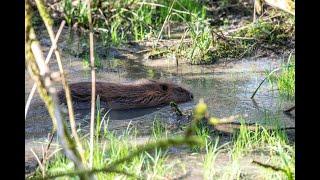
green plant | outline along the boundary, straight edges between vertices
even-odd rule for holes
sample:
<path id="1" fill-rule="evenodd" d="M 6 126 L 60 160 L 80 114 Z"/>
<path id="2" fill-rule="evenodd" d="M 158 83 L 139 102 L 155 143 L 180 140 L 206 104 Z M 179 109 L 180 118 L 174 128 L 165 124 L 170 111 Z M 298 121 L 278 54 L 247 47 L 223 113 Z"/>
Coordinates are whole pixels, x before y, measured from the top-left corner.
<path id="1" fill-rule="evenodd" d="M 277 85 L 279 89 L 280 94 L 285 96 L 291 98 L 295 96 L 295 65 L 294 63 L 290 63 L 287 67 L 285 67 L 283 71 L 281 73 L 277 79 Z"/>
<path id="2" fill-rule="evenodd" d="M 167 136 L 167 131 L 165 126 L 157 117 L 153 122 L 152 130 L 152 134 L 154 139 L 162 138 L 162 137 L 164 134 L 166 138 Z"/>
<path id="3" fill-rule="evenodd" d="M 75 8 L 72 5 L 72 0 L 64 0 L 63 3 L 63 7 L 64 17 L 68 25 L 71 26 L 72 24 L 73 17 Z"/>
<path id="4" fill-rule="evenodd" d="M 203 177 L 206 179 L 214 179 L 215 171 L 215 161 L 218 154 L 218 149 L 217 144 L 218 146 L 219 139 L 217 138 L 213 146 L 209 140 L 206 140 L 206 156 L 205 154 L 203 165 L 204 173 Z"/>
<path id="5" fill-rule="evenodd" d="M 103 66 L 102 62 L 101 61 L 101 60 L 97 54 L 96 53 L 94 59 L 95 63 L 95 67 L 98 68 L 102 68 Z M 89 56 L 88 54 L 85 54 L 85 57 L 83 59 L 82 64 L 83 62 L 83 66 L 84 68 L 88 68 L 90 67 L 90 63 Z"/>
<path id="6" fill-rule="evenodd" d="M 208 24 L 208 23 L 203 20 L 199 19 L 198 19 L 194 22 L 190 24 L 193 24 L 189 27 L 190 29 L 190 34 L 192 41 L 192 45 L 188 55 L 189 61 L 190 59 L 191 64 L 196 64 L 205 63 L 209 61 L 211 61 L 210 56 L 208 58 L 208 54 L 210 49 L 212 45 L 212 40 L 211 29 Z"/>
<path id="7" fill-rule="evenodd" d="M 110 45 L 110 40 L 112 44 L 117 46 L 128 40 L 141 40 L 147 37 L 149 38 L 153 35 L 157 34 L 157 32 L 164 23 L 166 19 L 170 21 L 169 23 L 174 22 L 188 22 L 192 20 L 193 16 L 204 18 L 206 17 L 206 10 L 204 6 L 202 6 L 201 2 L 196 0 L 181 0 L 173 4 L 173 8 L 170 13 L 170 7 L 173 1 L 165 0 L 160 0 L 156 2 L 145 1 L 141 2 L 134 0 L 122 0 L 115 2 L 110 1 L 98 3 L 98 1 L 93 1 L 91 8 L 91 12 L 97 16 L 93 16 L 93 25 L 100 34 L 101 32 L 101 37 L 105 45 Z M 87 13 L 88 10 L 85 1 L 79 1 L 76 6 L 72 6 L 72 0 L 64 0 L 63 7 L 64 16 L 69 25 L 76 23 L 80 26 L 86 29 L 88 28 L 87 24 L 88 20 Z"/>
<path id="8" fill-rule="evenodd" d="M 282 66 L 279 70 L 280 71 L 278 74 L 274 74 L 268 77 L 268 79 L 271 85 L 276 85 L 278 89 L 280 96 L 289 99 L 291 99 L 295 97 L 295 60 L 294 56 L 289 56 L 288 59 L 288 61 L 284 64 Z"/>

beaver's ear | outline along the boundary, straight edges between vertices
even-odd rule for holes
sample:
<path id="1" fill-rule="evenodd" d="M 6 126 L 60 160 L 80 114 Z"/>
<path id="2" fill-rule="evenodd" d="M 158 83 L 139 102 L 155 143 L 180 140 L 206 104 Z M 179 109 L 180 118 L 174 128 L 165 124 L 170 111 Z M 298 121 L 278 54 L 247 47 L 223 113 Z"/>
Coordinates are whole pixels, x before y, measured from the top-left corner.
<path id="1" fill-rule="evenodd" d="M 168 85 L 164 84 L 160 84 L 160 88 L 164 91 L 167 91 L 168 89 Z"/>

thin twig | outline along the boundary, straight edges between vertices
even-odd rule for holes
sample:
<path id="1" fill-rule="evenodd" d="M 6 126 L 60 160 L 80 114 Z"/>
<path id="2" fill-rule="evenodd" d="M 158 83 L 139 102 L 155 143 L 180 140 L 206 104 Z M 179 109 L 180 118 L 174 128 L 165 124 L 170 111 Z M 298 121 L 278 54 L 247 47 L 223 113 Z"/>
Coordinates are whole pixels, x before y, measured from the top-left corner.
<path id="1" fill-rule="evenodd" d="M 66 128 L 65 121 L 62 116 L 57 102 L 56 89 L 52 86 L 52 82 L 50 78 L 50 69 L 46 64 L 42 53 L 40 44 L 36 37 L 31 21 L 32 16 L 32 12 L 30 0 L 26 0 L 25 3 L 25 52 L 27 68 L 33 80 L 36 82 L 39 94 L 41 98 L 44 102 L 47 108 L 53 123 L 53 131 L 56 129 L 61 144 L 64 150 L 66 155 L 70 160 L 74 162 L 76 169 L 83 170 L 85 167 L 82 162 L 79 153 L 74 145 L 74 142 L 71 138 Z M 85 178 L 85 176 L 81 176 L 80 178 Z"/>
<path id="2" fill-rule="evenodd" d="M 53 24 L 52 20 L 44 4 L 43 0 L 35 0 L 38 10 L 42 19 L 43 20 L 48 33 L 53 46 L 55 55 L 59 69 L 63 86 L 64 89 L 67 102 L 68 111 L 72 134 L 75 139 L 76 144 L 79 149 L 80 156 L 83 163 L 85 163 L 84 152 L 76 130 L 76 126 L 73 108 L 72 104 L 72 100 L 70 90 L 66 80 L 62 63 L 59 51 L 57 49 L 57 45 L 55 42 L 55 36 L 52 28 Z"/>
<path id="3" fill-rule="evenodd" d="M 30 150 L 36 159 L 40 168 L 42 175 L 42 177 L 45 177 L 45 171 L 44 173 L 45 170 L 42 163 L 41 162 L 38 156 L 33 150 L 32 147 Z"/>
<path id="4" fill-rule="evenodd" d="M 265 164 L 261 162 L 254 160 L 253 159 L 252 163 L 256 164 L 262 167 L 271 169 L 275 171 L 280 171 L 285 173 L 286 175 L 287 173 L 287 171 L 285 169 L 278 167 L 267 164 Z"/>
<path id="5" fill-rule="evenodd" d="M 56 44 L 59 38 L 65 24 L 65 21 L 62 21 L 59 28 L 53 43 L 52 44 L 49 51 L 47 56 L 45 60 L 46 65 L 50 61 L 53 51 L 55 48 L 54 49 L 54 44 Z M 37 87 L 35 83 L 34 83 L 32 88 L 30 92 L 26 103 L 25 110 L 25 119 L 26 119 L 29 107 L 30 107 L 31 101 L 33 97 L 36 90 L 36 86 Z"/>
<path id="6" fill-rule="evenodd" d="M 268 74 L 260 83 L 259 85 L 254 92 L 251 97 L 251 99 L 253 99 L 255 95 L 261 86 L 270 76 L 271 75 L 275 72 L 281 70 L 281 68 L 277 68 L 275 69 Z"/>
<path id="7" fill-rule="evenodd" d="M 42 159 L 42 164 L 44 167 L 47 161 L 49 156 L 48 157 L 48 152 L 50 148 L 50 146 L 53 140 L 54 136 L 54 132 L 51 132 L 49 136 L 49 142 L 44 153 L 43 160 Z"/>
<path id="8" fill-rule="evenodd" d="M 38 180 L 36 179 L 43 180 L 54 179 L 59 177 L 68 176 L 79 176 L 83 175 L 99 173 L 104 172 L 113 173 L 122 174 L 128 176 L 135 177 L 135 179 L 142 179 L 135 175 L 128 172 L 124 170 L 110 169 L 106 170 L 102 168 L 100 169 L 96 169 L 80 171 L 75 171 L 63 173 L 60 173 L 55 175 L 49 176 L 42 178 L 38 178 L 36 177 L 32 179 Z"/>
<path id="9" fill-rule="evenodd" d="M 283 111 L 286 113 L 289 113 L 295 109 L 295 105 L 291 107 Z"/>
<path id="10" fill-rule="evenodd" d="M 94 139 L 94 128 L 95 110 L 95 94 L 96 96 L 95 87 L 95 83 L 96 79 L 95 74 L 94 52 L 93 35 L 93 28 L 91 14 L 91 0 L 87 0 L 88 14 L 88 19 L 90 31 L 89 36 L 90 54 L 91 75 L 92 84 L 91 97 L 91 109 L 90 128 L 90 150 L 89 167 L 92 168 L 93 166 L 93 157 Z"/>

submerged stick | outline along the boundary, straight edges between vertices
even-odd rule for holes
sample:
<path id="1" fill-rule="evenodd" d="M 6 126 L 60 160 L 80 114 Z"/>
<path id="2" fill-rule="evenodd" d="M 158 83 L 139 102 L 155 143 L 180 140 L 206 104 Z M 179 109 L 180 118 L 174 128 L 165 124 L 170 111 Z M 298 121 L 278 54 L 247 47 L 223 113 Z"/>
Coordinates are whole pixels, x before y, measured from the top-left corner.
<path id="1" fill-rule="evenodd" d="M 268 74 L 260 83 L 259 85 L 254 92 L 251 97 L 251 99 L 253 99 L 255 95 L 263 83 L 275 72 L 280 70 L 282 68 L 279 68 L 275 69 Z"/>
<path id="2" fill-rule="evenodd" d="M 283 111 L 286 113 L 289 113 L 295 109 L 295 106 L 291 107 L 288 109 Z"/>
<path id="3" fill-rule="evenodd" d="M 285 173 L 286 175 L 287 173 L 287 171 L 285 169 L 278 167 L 267 164 L 254 160 L 251 162 L 254 164 L 256 164 L 262 167 L 271 169 L 275 171 L 280 171 Z"/>

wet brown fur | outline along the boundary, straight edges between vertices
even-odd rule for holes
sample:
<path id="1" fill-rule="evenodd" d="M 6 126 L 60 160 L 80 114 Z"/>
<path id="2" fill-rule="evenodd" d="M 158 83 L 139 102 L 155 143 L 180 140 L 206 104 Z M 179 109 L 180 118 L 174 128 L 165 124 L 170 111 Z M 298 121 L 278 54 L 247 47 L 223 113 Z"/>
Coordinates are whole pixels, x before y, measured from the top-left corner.
<path id="1" fill-rule="evenodd" d="M 115 109 L 124 109 L 139 108 L 152 107 L 162 105 L 168 105 L 172 101 L 179 103 L 185 102 L 189 101 L 193 99 L 192 93 L 185 89 L 179 86 L 172 83 L 163 82 L 151 80 L 142 80 L 137 82 L 129 84 L 123 84 L 104 82 L 96 82 L 96 95 L 99 95 L 102 102 L 106 102 L 110 108 Z M 74 101 L 84 101 L 91 102 L 91 82 L 79 82 L 70 84 L 69 85 L 73 102 Z M 65 102 L 65 95 L 63 89 L 58 94 L 59 98 L 61 102 Z"/>

